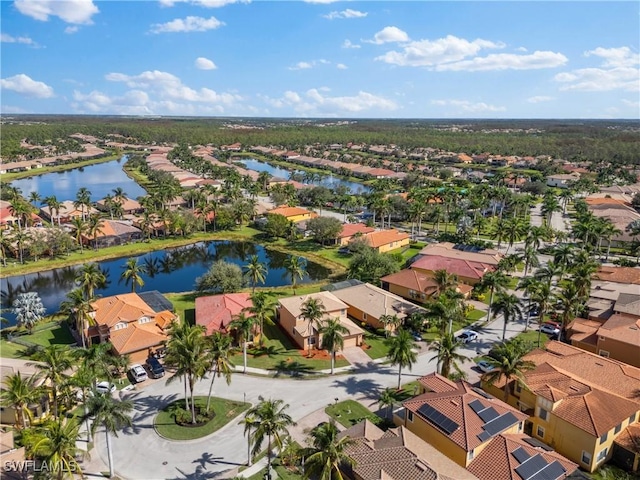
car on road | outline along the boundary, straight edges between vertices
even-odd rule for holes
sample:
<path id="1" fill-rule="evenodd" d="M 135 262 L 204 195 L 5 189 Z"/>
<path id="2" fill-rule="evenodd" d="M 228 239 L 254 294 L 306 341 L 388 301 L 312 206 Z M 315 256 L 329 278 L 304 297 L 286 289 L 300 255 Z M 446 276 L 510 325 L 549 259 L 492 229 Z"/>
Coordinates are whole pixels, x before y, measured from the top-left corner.
<path id="1" fill-rule="evenodd" d="M 457 340 L 464 344 L 477 340 L 478 336 L 477 332 L 475 332 L 471 330 L 464 330 L 457 338 Z"/>
<path id="2" fill-rule="evenodd" d="M 495 369 L 496 367 L 490 364 L 489 362 L 485 360 L 480 360 L 482 361 L 477 362 L 477 366 L 482 372 L 487 373 Z"/>
<path id="3" fill-rule="evenodd" d="M 145 370 L 142 366 L 138 364 L 133 364 L 129 371 L 129 375 L 133 383 L 139 383 L 147 380 L 148 378 L 147 372 Z"/>
<path id="4" fill-rule="evenodd" d="M 416 332 L 411 332 L 411 334 L 414 340 L 417 341 L 423 341 L 423 338 L 421 334 Z"/>
<path id="5" fill-rule="evenodd" d="M 541 325 L 540 330 L 543 333 L 550 335 L 555 335 L 559 334 L 560 330 L 557 326 L 550 324 L 546 323 Z"/>
<path id="6" fill-rule="evenodd" d="M 147 369 L 151 378 L 155 379 L 163 377 L 165 374 L 165 370 L 163 366 L 157 358 L 153 357 L 149 357 L 146 363 Z"/>
<path id="7" fill-rule="evenodd" d="M 116 391 L 116 385 L 107 381 L 102 381 L 97 383 L 96 387 L 96 391 L 101 394 L 112 393 Z"/>

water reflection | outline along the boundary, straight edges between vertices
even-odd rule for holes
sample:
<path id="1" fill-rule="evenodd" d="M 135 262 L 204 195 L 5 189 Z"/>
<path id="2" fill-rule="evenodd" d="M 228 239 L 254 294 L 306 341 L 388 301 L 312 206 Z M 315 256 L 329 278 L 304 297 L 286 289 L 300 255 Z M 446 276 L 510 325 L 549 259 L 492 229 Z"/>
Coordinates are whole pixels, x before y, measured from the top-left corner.
<path id="1" fill-rule="evenodd" d="M 288 254 L 266 249 L 260 245 L 248 242 L 212 241 L 198 243 L 170 249 L 152 252 L 137 257 L 139 263 L 145 266 L 147 273 L 143 275 L 145 284 L 142 290 L 158 290 L 163 293 L 187 291 L 195 289 L 195 279 L 204 274 L 215 260 L 223 260 L 244 266 L 252 255 L 257 255 L 261 262 L 267 264 L 268 270 L 264 286 L 273 287 L 287 285 L 291 283 L 284 266 Z M 5 278 L 0 280 L 0 296 L 3 310 L 9 308 L 19 293 L 34 291 L 38 292 L 46 309 L 48 314 L 54 313 L 65 299 L 68 292 L 77 287 L 75 280 L 76 272 L 81 266 L 72 266 L 42 272 Z M 96 295 L 107 296 L 129 292 L 130 288 L 120 279 L 128 257 L 113 260 L 97 262 L 107 279 L 106 287 L 96 290 Z M 308 261 L 307 266 L 307 274 L 298 284 L 325 279 L 330 271 L 320 265 Z M 12 325 L 15 319 L 12 313 L 4 310 L 3 315 Z"/>

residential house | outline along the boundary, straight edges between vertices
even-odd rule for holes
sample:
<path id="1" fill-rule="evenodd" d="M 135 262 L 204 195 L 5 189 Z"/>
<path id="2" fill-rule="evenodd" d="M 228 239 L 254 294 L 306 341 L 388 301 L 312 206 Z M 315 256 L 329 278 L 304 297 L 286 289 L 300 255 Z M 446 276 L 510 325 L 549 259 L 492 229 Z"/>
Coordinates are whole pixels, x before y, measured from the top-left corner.
<path id="1" fill-rule="evenodd" d="M 344 347 L 357 346 L 362 345 L 363 330 L 347 318 L 347 305 L 330 292 L 323 291 L 318 293 L 289 297 L 280 299 L 277 309 L 277 318 L 282 329 L 290 336 L 300 349 L 306 350 L 311 347 L 320 348 L 321 342 L 321 335 L 318 330 L 318 324 L 312 324 L 302 316 L 302 310 L 306 301 L 314 298 L 322 303 L 326 312 L 319 322 L 320 325 L 328 319 L 338 318 L 343 326 L 347 328 L 350 333 L 343 335 Z"/>
<path id="2" fill-rule="evenodd" d="M 430 244 L 424 247 L 418 254 L 424 256 L 431 255 L 472 261 L 490 265 L 497 266 L 504 255 L 498 251 L 493 249 L 483 249 L 478 247 L 447 242 L 439 242 L 441 243 Z"/>
<path id="3" fill-rule="evenodd" d="M 603 357 L 560 342 L 550 341 L 543 350 L 538 349 L 526 354 L 524 359 L 535 363 L 535 368 L 524 373 L 525 388 L 517 379 L 511 380 L 505 385 L 504 377 L 491 385 L 483 381 L 483 388 L 490 393 L 501 396 L 506 388 L 508 392 L 508 403 L 529 415 L 528 425 L 531 429 L 533 437 L 551 446 L 558 452 L 588 472 L 593 472 L 611 458 L 615 442 L 618 437 L 629 434 L 628 427 L 638 424 L 640 412 L 640 399 L 637 394 L 640 389 L 640 369 L 609 358 Z"/>
<path id="4" fill-rule="evenodd" d="M 335 290 L 332 293 L 348 306 L 347 312 L 350 317 L 358 321 L 369 325 L 374 328 L 384 328 L 393 329 L 393 326 L 385 326 L 379 319 L 385 315 L 396 315 L 400 320 L 416 312 L 423 312 L 424 309 L 406 300 L 399 296 L 368 283 L 363 284 L 357 285 Z"/>
<path id="5" fill-rule="evenodd" d="M 103 220 L 100 229 L 92 236 L 88 232 L 81 235 L 81 238 L 84 245 L 88 245 L 96 247 L 104 247 L 125 244 L 142 238 L 142 234 L 141 230 L 130 223 L 126 221 L 110 220 Z"/>
<path id="6" fill-rule="evenodd" d="M 403 402 L 402 407 L 395 410 L 393 420 L 396 425 L 402 425 L 433 446 L 459 465 L 466 468 L 483 450 L 496 435 L 503 433 L 522 433 L 527 415 L 496 398 L 487 395 L 479 389 L 464 381 L 454 382 L 434 373 L 419 379 L 424 393 Z"/>
<path id="7" fill-rule="evenodd" d="M 61 224 L 70 223 L 73 218 L 80 218 L 84 215 L 85 219 L 92 215 L 99 213 L 94 207 L 84 208 L 75 206 L 73 201 L 68 200 L 62 202 L 59 209 L 52 212 L 48 205 L 41 207 L 40 212 L 44 219 L 52 223 Z"/>
<path id="8" fill-rule="evenodd" d="M 589 210 L 596 216 L 602 218 L 609 219 L 621 233 L 613 236 L 611 240 L 613 245 L 618 245 L 624 242 L 630 242 L 634 239 L 630 233 L 625 230 L 630 223 L 640 220 L 640 214 L 633 208 L 621 202 L 616 203 L 609 203 L 589 204 Z"/>
<path id="9" fill-rule="evenodd" d="M 294 222 L 298 222 L 303 220 L 307 220 L 319 216 L 314 212 L 310 211 L 301 207 L 295 207 L 281 206 L 268 211 L 267 214 L 275 214 L 282 215 L 287 218 L 287 220 Z"/>
<path id="10" fill-rule="evenodd" d="M 133 215 L 141 213 L 145 210 L 140 203 L 136 200 L 128 198 L 121 202 L 122 213 L 126 215 Z M 96 208 L 102 212 L 110 213 L 109 207 L 106 203 L 104 199 L 96 201 Z M 114 200 L 115 203 L 118 200 Z"/>
<path id="11" fill-rule="evenodd" d="M 85 328 L 84 333 L 90 344 L 110 342 L 114 353 L 118 355 L 129 355 L 131 362 L 144 362 L 155 350 L 163 347 L 168 339 L 167 331 L 178 318 L 172 311 L 172 305 L 158 291 L 138 293 L 131 293 L 99 298 L 93 302 L 91 315 L 94 325 Z"/>
<path id="12" fill-rule="evenodd" d="M 355 238 L 374 232 L 375 228 L 366 225 L 362 223 L 347 223 L 343 225 L 342 230 L 336 240 L 337 245 L 346 245 Z"/>
<path id="13" fill-rule="evenodd" d="M 343 470 L 347 477 L 356 480 L 447 480 L 451 479 L 462 480 L 479 480 L 476 476 L 453 462 L 431 445 L 418 437 L 409 430 L 402 426 L 384 431 L 368 420 L 365 420 L 339 433 L 338 438 L 346 437 L 351 439 L 352 443 L 346 447 L 346 453 L 355 462 L 353 467 L 344 466 Z"/>
<path id="14" fill-rule="evenodd" d="M 628 471 L 636 472 L 640 472 L 640 422 L 626 427 L 614 441 L 611 462 Z"/>
<path id="15" fill-rule="evenodd" d="M 550 187 L 563 188 L 568 188 L 575 182 L 580 179 L 580 173 L 571 173 L 569 174 L 558 174 L 550 175 L 546 177 L 546 185 Z"/>
<path id="16" fill-rule="evenodd" d="M 437 283 L 432 276 L 414 269 L 405 269 L 395 273 L 385 276 L 380 279 L 381 283 L 383 289 L 407 299 L 423 303 L 430 299 L 434 294 L 438 293 L 438 287 Z M 455 289 L 466 297 L 473 291 L 471 286 L 460 283 Z"/>
<path id="17" fill-rule="evenodd" d="M 14 359 L 3 356 L 0 368 L 0 391 L 4 388 L 6 380 L 10 376 L 20 373 L 23 378 L 27 378 L 40 373 L 33 363 L 20 359 Z M 49 412 L 49 404 L 47 395 L 46 394 L 41 397 L 39 401 L 28 406 L 33 419 L 41 419 Z M 16 410 L 10 406 L 0 406 L 0 424 L 7 425 L 14 425 L 16 422 Z M 36 381 L 36 385 L 41 386 L 45 382 L 41 378 Z M 29 425 L 29 419 L 27 418 L 27 425 Z M 1 458 L 4 460 L 4 453 Z"/>
<path id="18" fill-rule="evenodd" d="M 18 226 L 18 218 L 13 215 L 11 207 L 9 202 L 4 200 L 0 200 L 0 228 L 4 229 L 9 228 L 14 226 Z M 34 213 L 31 213 L 27 221 L 28 225 L 38 226 L 42 226 L 42 218 Z M 24 229 L 26 223 L 21 219 L 21 225 Z"/>
<path id="19" fill-rule="evenodd" d="M 632 295 L 636 295 L 640 294 L 639 285 L 629 282 L 625 282 L 592 280 L 590 293 L 586 305 L 588 312 L 588 319 L 603 321 L 607 319 L 616 311 L 616 305 L 621 295 L 625 294 Z M 623 297 L 623 301 L 618 304 L 617 308 L 624 308 L 623 305 L 627 302 L 632 302 L 632 297 Z M 633 313 L 633 308 L 630 312 L 626 310 L 619 310 L 623 313 Z M 621 272 L 618 278 L 625 278 L 625 275 Z M 594 278 L 598 278 L 598 273 L 595 273 Z M 626 278 L 632 278 L 629 274 Z"/>
<path id="20" fill-rule="evenodd" d="M 229 325 L 233 320 L 235 316 L 243 312 L 248 316 L 252 316 L 246 311 L 253 306 L 249 293 L 232 293 L 199 297 L 195 300 L 195 318 L 196 324 L 205 327 L 205 334 L 208 336 L 216 332 L 229 333 Z"/>
<path id="21" fill-rule="evenodd" d="M 601 266 L 594 275 L 594 278 L 602 281 L 618 283 L 640 285 L 640 268 L 634 267 Z"/>
<path id="22" fill-rule="evenodd" d="M 362 238 L 367 245 L 381 253 L 383 253 L 398 249 L 409 245 L 410 241 L 410 235 L 406 233 L 398 231 L 394 229 L 390 229 L 388 230 L 382 230 L 376 231 L 363 235 Z"/>
<path id="23" fill-rule="evenodd" d="M 496 270 L 493 265 L 468 260 L 453 258 L 431 255 L 427 255 L 421 257 L 410 265 L 410 269 L 432 276 L 439 270 L 446 270 L 449 274 L 456 275 L 459 281 L 471 285 L 475 285 L 481 281 L 485 274 Z"/>

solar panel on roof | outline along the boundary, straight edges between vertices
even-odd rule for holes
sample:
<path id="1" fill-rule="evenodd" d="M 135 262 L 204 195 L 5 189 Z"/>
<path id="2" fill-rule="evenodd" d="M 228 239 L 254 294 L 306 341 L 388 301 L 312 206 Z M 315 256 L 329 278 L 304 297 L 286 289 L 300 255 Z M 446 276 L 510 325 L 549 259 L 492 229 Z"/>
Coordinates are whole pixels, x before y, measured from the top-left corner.
<path id="1" fill-rule="evenodd" d="M 477 413 L 484 422 L 487 423 L 499 416 L 498 412 L 492 407 L 486 407 L 477 399 L 469 403 L 469 406 L 473 409 L 475 413 Z"/>
<path id="2" fill-rule="evenodd" d="M 537 475 L 533 480 L 556 480 L 562 477 L 566 473 L 566 469 L 558 461 L 554 461 L 554 462 L 550 464 L 546 467 L 540 472 L 540 479 Z"/>
<path id="3" fill-rule="evenodd" d="M 517 449 L 510 453 L 517 459 L 520 464 L 524 463 L 524 462 L 530 458 L 530 456 L 522 447 L 518 447 Z"/>
<path id="4" fill-rule="evenodd" d="M 518 419 L 510 412 L 506 412 L 508 413 L 503 414 L 487 423 L 482 428 L 492 437 L 509 427 L 517 423 L 518 423 Z"/>
<path id="5" fill-rule="evenodd" d="M 155 291 L 139 292 L 138 295 L 153 311 L 157 313 L 166 310 L 174 312 L 173 304 L 168 300 L 158 291 L 154 290 Z"/>
<path id="6" fill-rule="evenodd" d="M 494 397 L 486 392 L 480 388 L 476 387 L 473 387 L 472 390 L 476 393 L 488 399 L 493 399 Z"/>
<path id="7" fill-rule="evenodd" d="M 555 451 L 550 447 L 539 440 L 531 437 L 523 439 L 525 442 L 534 447 L 541 448 L 545 450 L 546 451 Z"/>
<path id="8" fill-rule="evenodd" d="M 534 455 L 536 456 L 531 457 L 524 462 L 515 469 L 518 474 L 525 480 L 531 480 L 536 479 L 537 475 L 547 466 L 547 461 L 539 454 Z"/>
<path id="9" fill-rule="evenodd" d="M 448 417 L 429 405 L 425 404 L 418 409 L 417 413 L 423 417 L 449 435 L 459 428 L 459 425 Z"/>

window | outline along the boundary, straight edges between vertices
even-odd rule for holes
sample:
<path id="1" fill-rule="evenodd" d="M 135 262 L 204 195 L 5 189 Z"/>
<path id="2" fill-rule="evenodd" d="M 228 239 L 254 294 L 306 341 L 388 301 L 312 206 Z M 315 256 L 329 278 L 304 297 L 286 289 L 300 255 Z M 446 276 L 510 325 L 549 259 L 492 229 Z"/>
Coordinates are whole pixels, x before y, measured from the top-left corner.
<path id="1" fill-rule="evenodd" d="M 609 353 L 608 351 L 603 350 L 599 350 L 599 355 L 605 357 L 607 357 L 608 358 L 610 354 Z"/>
<path id="2" fill-rule="evenodd" d="M 521 393 L 522 389 L 522 388 L 519 382 L 516 382 L 515 388 L 515 392 L 517 393 Z"/>
<path id="3" fill-rule="evenodd" d="M 468 452 L 468 461 L 469 461 L 473 460 L 474 456 L 474 451 L 472 448 L 472 450 Z"/>
<path id="4" fill-rule="evenodd" d="M 582 463 L 585 465 L 590 466 L 591 462 L 591 454 L 585 451 L 582 451 L 581 462 Z"/>
<path id="5" fill-rule="evenodd" d="M 413 422 L 413 412 L 409 411 L 408 412 L 407 417 L 410 422 Z"/>
<path id="6" fill-rule="evenodd" d="M 367 320 L 367 314 L 365 313 L 363 313 L 363 320 Z"/>
<path id="7" fill-rule="evenodd" d="M 152 321 L 152 319 L 146 316 L 142 316 L 138 321 L 140 325 L 141 324 L 148 323 Z"/>
<path id="8" fill-rule="evenodd" d="M 539 407 L 539 410 L 538 415 L 543 421 L 547 421 L 548 419 L 548 411 L 541 407 Z"/>
<path id="9" fill-rule="evenodd" d="M 608 448 L 605 448 L 599 452 L 597 456 L 596 462 L 598 463 L 601 462 L 606 459 L 608 451 Z"/>
<path id="10" fill-rule="evenodd" d="M 606 432 L 600 437 L 600 442 L 599 442 L 600 444 L 605 443 L 608 437 L 608 432 Z"/>
<path id="11" fill-rule="evenodd" d="M 120 323 L 115 324 L 113 328 L 113 329 L 117 331 L 118 330 L 122 329 L 127 328 L 127 323 L 123 322 L 118 322 Z"/>
<path id="12" fill-rule="evenodd" d="M 520 422 L 518 425 L 518 433 L 521 433 L 523 430 L 523 422 Z"/>
<path id="13" fill-rule="evenodd" d="M 629 424 L 631 424 L 635 421 L 636 415 L 635 413 L 631 415 L 629 419 Z"/>
<path id="14" fill-rule="evenodd" d="M 541 426 L 537 426 L 536 434 L 539 438 L 544 439 L 545 431 L 545 429 Z"/>

